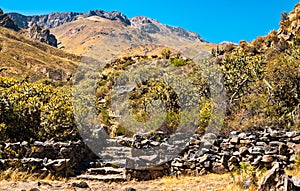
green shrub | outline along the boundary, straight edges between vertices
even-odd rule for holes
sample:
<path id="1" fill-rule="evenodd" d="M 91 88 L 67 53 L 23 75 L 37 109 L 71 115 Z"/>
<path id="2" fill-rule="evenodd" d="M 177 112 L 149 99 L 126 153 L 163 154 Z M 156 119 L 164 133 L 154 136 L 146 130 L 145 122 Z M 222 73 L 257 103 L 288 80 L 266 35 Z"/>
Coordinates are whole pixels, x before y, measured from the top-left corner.
<path id="1" fill-rule="evenodd" d="M 53 86 L 37 82 L 33 83 L 22 82 L 16 83 L 19 80 L 8 78 L 1 78 L 0 97 L 0 121 L 1 125 L 0 132 L 0 140 L 9 141 L 20 141 L 25 140 L 29 141 L 36 140 L 44 140 L 51 137 L 65 136 L 65 129 L 69 130 L 75 128 L 70 97 L 71 95 L 69 87 L 61 87 L 57 88 Z"/>
<path id="2" fill-rule="evenodd" d="M 171 58 L 170 61 L 170 63 L 174 66 L 178 67 L 181 66 L 185 66 L 187 63 L 187 61 L 181 58 Z"/>

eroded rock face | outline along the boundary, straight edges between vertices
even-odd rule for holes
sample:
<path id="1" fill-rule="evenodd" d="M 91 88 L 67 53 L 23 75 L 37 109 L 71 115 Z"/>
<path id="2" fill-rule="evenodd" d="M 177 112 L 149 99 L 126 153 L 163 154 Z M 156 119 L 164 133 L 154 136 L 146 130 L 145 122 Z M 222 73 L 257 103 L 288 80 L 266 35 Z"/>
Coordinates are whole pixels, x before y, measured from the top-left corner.
<path id="1" fill-rule="evenodd" d="M 10 17 L 6 14 L 5 15 L 2 9 L 0 9 L 0 26 L 10 29 L 15 30 L 13 31 L 17 31 L 21 30 L 19 28 Z"/>
<path id="2" fill-rule="evenodd" d="M 52 46 L 57 47 L 57 41 L 56 37 L 52 34 L 51 35 L 49 29 L 43 29 L 39 26 L 36 24 L 34 24 L 28 31 L 28 37 L 29 37 L 35 40 L 48 44 Z"/>

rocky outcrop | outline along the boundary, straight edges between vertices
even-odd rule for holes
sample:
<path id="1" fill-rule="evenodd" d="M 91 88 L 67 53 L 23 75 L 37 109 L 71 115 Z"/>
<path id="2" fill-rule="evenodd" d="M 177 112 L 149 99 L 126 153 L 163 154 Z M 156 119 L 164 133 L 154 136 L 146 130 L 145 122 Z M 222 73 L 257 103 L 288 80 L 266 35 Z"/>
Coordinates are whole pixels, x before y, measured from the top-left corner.
<path id="1" fill-rule="evenodd" d="M 2 9 L 0 9 L 0 26 L 10 29 L 15 30 L 13 31 L 17 31 L 21 30 L 19 28 L 10 17 L 6 14 L 4 14 Z"/>
<path id="2" fill-rule="evenodd" d="M 298 3 L 294 8 L 288 15 L 289 16 L 283 16 L 283 17 L 280 23 L 280 28 L 278 31 L 278 36 L 280 39 L 289 40 L 296 35 L 300 28 L 300 3 Z"/>
<path id="3" fill-rule="evenodd" d="M 265 176 L 257 191 L 295 191 L 300 190 L 300 178 L 288 176 L 285 172 L 283 168 L 279 163 L 275 163 L 275 164 L 272 168 Z"/>
<path id="4" fill-rule="evenodd" d="M 177 34 L 177 36 L 188 38 L 188 39 L 193 40 L 200 42 L 207 42 L 202 38 L 198 34 L 194 32 L 188 31 L 180 27 L 176 27 L 170 26 L 167 25 L 167 26 L 170 30 L 172 33 Z"/>
<path id="5" fill-rule="evenodd" d="M 157 33 L 161 32 L 161 30 L 159 26 L 158 27 L 158 22 L 149 18 L 145 17 L 138 16 L 131 19 L 131 26 L 141 29 L 143 31 L 150 33 Z"/>
<path id="6" fill-rule="evenodd" d="M 286 50 L 294 44 L 299 44 L 299 38 L 300 32 L 299 34 L 300 24 L 300 3 L 298 3 L 290 13 L 284 12 L 281 15 L 280 28 L 276 31 L 274 30 L 270 32 L 267 36 L 262 36 L 257 38 L 253 41 L 249 43 L 251 52 L 255 54 L 260 53 L 265 53 L 267 57 L 277 54 Z M 241 41 L 240 44 L 241 47 L 245 47 L 246 43 L 243 41 Z"/>
<path id="7" fill-rule="evenodd" d="M 91 10 L 93 11 L 88 11 L 90 12 L 86 15 L 84 15 L 88 17 L 91 16 L 97 16 L 111 20 L 118 20 L 123 23 L 127 25 L 130 25 L 131 24 L 129 19 L 122 13 L 117 11 L 107 12 L 105 12 L 101 10 Z"/>
<path id="8" fill-rule="evenodd" d="M 57 41 L 56 37 L 52 34 L 50 34 L 50 30 L 48 29 L 43 29 L 39 26 L 36 24 L 34 24 L 28 31 L 27 37 L 28 35 L 28 37 L 41 42 L 48 44 L 52 46 L 57 47 Z"/>

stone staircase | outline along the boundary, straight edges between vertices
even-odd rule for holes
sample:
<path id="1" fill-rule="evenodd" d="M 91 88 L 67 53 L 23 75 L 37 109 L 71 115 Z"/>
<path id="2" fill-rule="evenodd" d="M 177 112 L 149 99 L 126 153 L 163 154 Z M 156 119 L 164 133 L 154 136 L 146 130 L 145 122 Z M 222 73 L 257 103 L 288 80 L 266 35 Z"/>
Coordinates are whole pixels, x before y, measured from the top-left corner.
<path id="1" fill-rule="evenodd" d="M 122 146 L 118 144 L 116 139 L 107 139 L 106 141 L 107 145 L 102 149 L 98 155 L 100 159 L 96 159 L 92 161 L 88 164 L 88 168 L 86 171 L 86 173 L 81 175 L 77 176 L 78 179 L 99 180 L 104 181 L 125 181 L 126 179 L 126 167 L 125 169 L 127 158 L 131 156 L 131 149 L 130 147 Z"/>
<path id="2" fill-rule="evenodd" d="M 171 145 L 166 142 L 161 144 L 161 143 L 149 140 L 141 141 L 137 148 L 129 147 L 129 146 L 134 144 L 133 140 L 128 141 L 131 142 L 124 145 L 128 146 L 123 146 L 124 144 L 119 144 L 125 139 L 113 139 L 107 138 L 105 142 L 102 146 L 102 148 L 98 155 L 100 159 L 96 159 L 90 162 L 85 173 L 76 177 L 82 179 L 96 180 L 111 181 L 120 181 L 128 179 L 128 177 L 135 178 L 134 173 L 137 177 L 141 174 L 151 174 L 151 172 L 157 173 L 150 175 L 154 177 L 166 172 L 167 166 L 165 167 L 166 161 L 171 161 L 178 153 L 178 149 L 186 144 L 185 140 L 171 142 L 176 146 Z M 161 147 L 154 147 L 159 145 Z"/>

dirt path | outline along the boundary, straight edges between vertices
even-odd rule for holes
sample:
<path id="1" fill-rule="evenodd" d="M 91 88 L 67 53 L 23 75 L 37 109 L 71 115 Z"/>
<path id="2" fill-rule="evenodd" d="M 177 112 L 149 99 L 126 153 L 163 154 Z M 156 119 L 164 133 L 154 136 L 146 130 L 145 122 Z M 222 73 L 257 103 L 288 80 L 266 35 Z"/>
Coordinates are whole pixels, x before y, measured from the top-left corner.
<path id="1" fill-rule="evenodd" d="M 88 184 L 88 188 L 80 188 L 74 185 L 74 183 L 80 183 L 80 180 L 56 181 L 49 181 L 13 182 L 8 182 L 4 181 L 0 182 L 0 191 L 42 191 L 134 191 L 134 189 L 138 191 L 221 191 L 225 191 L 240 190 L 236 186 L 231 179 L 229 175 L 205 175 L 207 176 L 195 177 L 185 177 L 177 179 L 175 178 L 165 178 L 156 180 L 148 181 L 143 181 L 139 182 L 135 181 L 125 182 L 115 182 L 107 183 L 109 182 L 91 181 L 83 181 Z"/>

